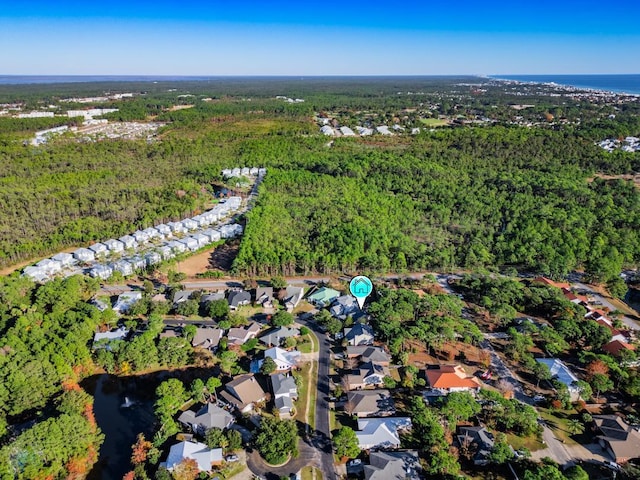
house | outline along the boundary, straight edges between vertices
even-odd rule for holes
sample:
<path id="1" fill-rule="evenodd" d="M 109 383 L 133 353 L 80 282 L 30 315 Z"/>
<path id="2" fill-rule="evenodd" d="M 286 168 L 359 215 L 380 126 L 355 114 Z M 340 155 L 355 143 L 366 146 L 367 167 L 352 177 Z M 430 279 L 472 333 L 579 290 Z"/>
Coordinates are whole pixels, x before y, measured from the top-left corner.
<path id="1" fill-rule="evenodd" d="M 172 252 L 176 253 L 177 254 L 185 252 L 187 250 L 187 246 L 185 243 L 175 240 L 168 242 L 167 246 L 171 248 Z"/>
<path id="2" fill-rule="evenodd" d="M 291 312 L 294 308 L 298 306 L 304 295 L 304 289 L 301 287 L 287 286 L 285 291 L 284 298 L 284 304 L 287 310 L 287 311 Z"/>
<path id="3" fill-rule="evenodd" d="M 348 345 L 357 346 L 369 345 L 373 345 L 374 337 L 374 333 L 372 327 L 367 324 L 357 323 L 352 326 L 344 329 L 344 337 L 347 341 Z"/>
<path id="4" fill-rule="evenodd" d="M 157 248 L 158 253 L 161 255 L 162 259 L 167 260 L 173 258 L 175 255 L 173 249 L 168 245 L 162 245 Z"/>
<path id="5" fill-rule="evenodd" d="M 138 230 L 132 234 L 132 236 L 138 245 L 141 245 L 146 243 L 150 240 L 148 234 L 140 230 Z"/>
<path id="6" fill-rule="evenodd" d="M 538 283 L 549 286 L 557 288 L 566 292 L 570 291 L 570 284 L 562 282 L 557 282 L 542 276 L 540 276 L 533 279 L 532 283 Z"/>
<path id="7" fill-rule="evenodd" d="M 125 247 L 124 243 L 118 240 L 113 239 L 109 239 L 104 242 L 104 244 L 110 252 L 115 253 L 119 253 L 124 251 Z"/>
<path id="8" fill-rule="evenodd" d="M 117 313 L 124 314 L 128 312 L 132 305 L 142 299 L 142 292 L 136 291 L 129 292 L 125 292 L 119 295 L 117 300 L 112 309 Z"/>
<path id="9" fill-rule="evenodd" d="M 232 310 L 237 310 L 241 306 L 248 305 L 251 301 L 251 297 L 250 293 L 244 290 L 235 290 L 230 292 L 228 298 L 229 308 Z"/>
<path id="10" fill-rule="evenodd" d="M 90 269 L 89 274 L 91 277 L 98 278 L 105 280 L 109 278 L 113 274 L 113 270 L 111 266 L 107 265 L 98 265 Z"/>
<path id="11" fill-rule="evenodd" d="M 129 235 L 124 235 L 126 236 L 123 236 L 118 239 L 124 246 L 124 248 L 128 250 L 137 248 L 138 245 L 134 237 L 133 237 Z"/>
<path id="12" fill-rule="evenodd" d="M 191 295 L 196 291 L 194 290 L 178 290 L 174 292 L 173 301 L 173 305 L 176 306 L 181 303 L 183 303 L 190 299 Z"/>
<path id="13" fill-rule="evenodd" d="M 253 410 L 256 405 L 266 400 L 266 394 L 252 374 L 244 374 L 236 377 L 230 382 L 225 385 L 225 389 L 219 394 L 225 402 L 238 410 L 242 413 L 247 413 Z"/>
<path id="14" fill-rule="evenodd" d="M 223 300 L 225 300 L 225 291 L 221 290 L 220 291 L 212 292 L 205 294 L 204 293 L 201 297 L 201 304 L 206 305 L 214 301 Z"/>
<path id="15" fill-rule="evenodd" d="M 150 266 L 155 265 L 161 262 L 162 260 L 161 254 L 155 251 L 147 252 L 144 256 L 145 261 L 147 266 Z"/>
<path id="16" fill-rule="evenodd" d="M 365 480 L 419 480 L 420 476 L 421 467 L 417 451 L 403 451 L 391 452 L 377 451 L 370 453 L 369 460 L 369 465 L 364 465 L 364 472 Z"/>
<path id="17" fill-rule="evenodd" d="M 75 257 L 74 258 L 81 262 L 91 262 L 95 260 L 95 254 L 96 253 L 91 250 L 84 248 L 80 248 L 76 250 L 71 254 Z"/>
<path id="18" fill-rule="evenodd" d="M 49 276 L 43 268 L 35 266 L 29 266 L 23 269 L 23 276 L 29 276 L 32 280 L 43 283 L 49 280 Z"/>
<path id="19" fill-rule="evenodd" d="M 277 327 L 270 330 L 258 338 L 262 343 L 268 346 L 280 346 L 283 340 L 290 337 L 296 337 L 300 335 L 300 330 L 295 328 L 289 327 Z"/>
<path id="20" fill-rule="evenodd" d="M 252 338 L 255 338 L 261 329 L 260 325 L 254 322 L 244 327 L 235 327 L 230 329 L 227 335 L 228 341 L 228 345 L 233 346 L 238 346 L 242 345 Z"/>
<path id="21" fill-rule="evenodd" d="M 186 232 L 186 228 L 184 226 L 181 222 L 168 222 L 166 225 L 169 227 L 172 233 L 182 233 Z"/>
<path id="22" fill-rule="evenodd" d="M 353 391 L 347 392 L 347 401 L 345 406 L 345 410 L 348 414 L 360 417 L 365 417 L 378 416 L 376 417 L 389 416 L 395 414 L 395 404 L 388 389 L 378 389 L 376 390 Z"/>
<path id="23" fill-rule="evenodd" d="M 128 258 L 129 263 L 133 266 L 134 270 L 142 270 L 146 268 L 147 264 L 147 263 L 146 259 L 140 256 L 136 256 Z"/>
<path id="24" fill-rule="evenodd" d="M 62 252 L 64 253 L 59 253 L 51 257 L 52 260 L 60 263 L 61 267 L 64 268 L 69 267 L 77 263 L 72 254 L 66 253 Z"/>
<path id="25" fill-rule="evenodd" d="M 340 292 L 331 288 L 325 287 L 321 287 L 312 294 L 308 296 L 307 300 L 318 308 L 322 308 L 331 304 L 334 300 L 340 296 Z"/>
<path id="26" fill-rule="evenodd" d="M 150 227 L 143 230 L 143 232 L 147 235 L 150 240 L 153 239 L 162 239 L 164 236 L 157 229 L 153 227 Z"/>
<path id="27" fill-rule="evenodd" d="M 114 262 L 112 266 L 114 271 L 120 272 L 125 277 L 133 274 L 134 270 L 133 265 L 129 262 L 125 260 L 120 260 L 116 262 Z"/>
<path id="28" fill-rule="evenodd" d="M 426 380 L 431 389 L 438 390 L 443 393 L 447 393 L 463 391 L 479 391 L 481 384 L 475 377 L 468 376 L 464 370 L 460 365 L 439 365 L 435 368 L 430 368 L 425 371 Z"/>
<path id="29" fill-rule="evenodd" d="M 298 390 L 293 376 L 286 376 L 280 373 L 278 373 L 270 376 L 275 407 L 278 411 L 281 418 L 287 418 L 291 416 L 293 408 L 293 402 L 298 399 Z"/>
<path id="30" fill-rule="evenodd" d="M 49 276 L 54 275 L 62 270 L 62 266 L 61 262 L 51 259 L 44 259 L 36 263 L 36 267 L 41 269 Z"/>
<path id="31" fill-rule="evenodd" d="M 536 362 L 547 365 L 551 373 L 552 378 L 567 386 L 568 391 L 572 401 L 578 401 L 580 398 L 580 391 L 577 385 L 578 379 L 562 361 L 558 359 L 540 358 L 536 358 Z"/>
<path id="32" fill-rule="evenodd" d="M 361 362 L 372 362 L 389 367 L 390 362 L 390 358 L 383 348 L 371 346 L 347 346 L 346 355 L 348 359 L 355 359 Z"/>
<path id="33" fill-rule="evenodd" d="M 223 330 L 218 328 L 204 328 L 198 327 L 192 341 L 192 347 L 199 347 L 214 350 L 218 347 L 219 342 L 223 335 Z"/>
<path id="34" fill-rule="evenodd" d="M 87 247 L 90 249 L 89 250 L 93 251 L 96 256 L 103 255 L 107 255 L 105 254 L 109 251 L 108 250 L 105 244 L 101 243 L 97 243 Z"/>
<path id="35" fill-rule="evenodd" d="M 386 417 L 382 418 L 364 418 L 358 419 L 358 431 L 355 432 L 358 440 L 359 449 L 368 450 L 375 448 L 398 448 L 401 444 L 399 434 L 402 431 L 411 430 L 412 424 L 410 417 Z"/>
<path id="36" fill-rule="evenodd" d="M 129 332 L 123 325 L 116 330 L 115 331 L 101 332 L 94 333 L 93 346 L 94 349 L 104 346 L 107 348 L 109 348 L 107 344 L 112 341 L 117 340 L 124 340 L 127 336 Z M 99 341 L 100 345 L 96 345 Z"/>
<path id="37" fill-rule="evenodd" d="M 207 229 L 200 233 L 208 238 L 208 243 L 211 243 L 219 241 L 221 239 L 221 235 L 219 231 L 212 229 Z"/>
<path id="38" fill-rule="evenodd" d="M 229 427 L 234 421 L 233 415 L 218 406 L 211 403 L 208 403 L 196 412 L 189 410 L 184 411 L 178 418 L 179 422 L 188 427 L 195 433 L 201 435 L 205 435 L 206 431 L 212 428 L 217 428 L 223 430 Z"/>
<path id="39" fill-rule="evenodd" d="M 181 243 L 185 246 L 185 250 L 194 251 L 198 249 L 199 248 L 198 243 L 198 242 L 195 238 L 191 237 L 185 237 L 185 238 L 178 240 L 177 239 L 177 243 Z"/>
<path id="40" fill-rule="evenodd" d="M 357 301 L 354 296 L 348 295 L 337 297 L 330 309 L 330 312 L 333 316 L 342 320 L 346 319 L 350 315 L 352 316 L 357 314 L 361 311 L 358 305 Z"/>
<path id="41" fill-rule="evenodd" d="M 593 419 L 595 427 L 599 434 L 597 438 L 600 444 L 614 460 L 618 464 L 626 463 L 631 459 L 640 457 L 640 432 L 628 424 L 620 417 L 616 415 L 594 415 Z"/>
<path id="42" fill-rule="evenodd" d="M 255 297 L 255 303 L 262 306 L 264 308 L 273 308 L 273 287 L 257 287 Z"/>
<path id="43" fill-rule="evenodd" d="M 229 238 L 233 238 L 242 234 L 244 228 L 239 224 L 227 224 L 219 227 L 219 231 L 221 236 L 221 238 L 225 239 Z"/>
<path id="44" fill-rule="evenodd" d="M 379 387 L 384 385 L 384 378 L 390 374 L 388 366 L 383 365 L 372 362 L 366 362 L 361 364 L 349 374 L 346 375 L 346 384 L 349 390 L 358 390 L 370 387 Z"/>
<path id="45" fill-rule="evenodd" d="M 494 437 L 492 433 L 486 430 L 486 428 L 479 426 L 463 426 L 458 429 L 458 434 L 456 438 L 460 447 L 469 449 L 475 452 L 473 458 L 474 465 L 486 465 L 490 462 L 489 458 L 494 446 Z"/>
<path id="46" fill-rule="evenodd" d="M 160 224 L 155 227 L 156 230 L 160 233 L 162 237 L 167 238 L 168 238 L 172 237 L 172 230 L 168 225 L 164 224 Z"/>
<path id="47" fill-rule="evenodd" d="M 272 347 L 264 352 L 265 359 L 268 357 L 273 359 L 276 365 L 276 369 L 279 371 L 287 371 L 297 367 L 301 355 L 299 351 L 295 350 L 289 351 L 276 347 Z"/>
<path id="48" fill-rule="evenodd" d="M 602 350 L 616 357 L 620 356 L 622 351 L 626 350 L 631 351 L 635 351 L 635 346 L 628 343 L 619 339 L 611 341 L 603 346 Z"/>
<path id="49" fill-rule="evenodd" d="M 220 448 L 210 449 L 204 444 L 198 442 L 184 441 L 171 446 L 166 462 L 160 463 L 170 472 L 178 465 L 186 459 L 195 459 L 199 472 L 211 472 L 213 465 L 221 465 L 223 460 L 223 450 Z"/>
<path id="50" fill-rule="evenodd" d="M 209 244 L 209 237 L 200 233 L 197 233 L 192 236 L 198 243 L 198 247 L 201 248 Z"/>

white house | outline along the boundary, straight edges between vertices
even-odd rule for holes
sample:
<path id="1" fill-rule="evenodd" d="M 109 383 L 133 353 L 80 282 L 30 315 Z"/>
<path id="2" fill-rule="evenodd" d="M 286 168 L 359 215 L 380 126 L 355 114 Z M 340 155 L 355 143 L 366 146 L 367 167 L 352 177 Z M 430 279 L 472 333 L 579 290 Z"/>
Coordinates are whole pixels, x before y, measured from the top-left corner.
<path id="1" fill-rule="evenodd" d="M 48 276 L 54 275 L 62 270 L 62 266 L 61 262 L 55 260 L 49 259 L 45 259 L 38 262 L 36 266 L 42 269 Z"/>
<path id="2" fill-rule="evenodd" d="M 109 278 L 113 274 L 113 270 L 111 266 L 107 265 L 97 265 L 89 271 L 90 276 L 95 278 L 99 278 L 105 280 Z"/>
<path id="3" fill-rule="evenodd" d="M 191 250 L 189 251 L 194 251 L 198 249 L 198 242 L 195 238 L 191 237 L 186 237 L 178 241 L 178 243 L 181 243 L 185 245 L 186 249 Z"/>
<path id="4" fill-rule="evenodd" d="M 186 219 L 181 222 L 186 231 L 189 231 L 194 230 L 198 228 L 198 223 L 192 219 Z"/>
<path id="5" fill-rule="evenodd" d="M 202 235 L 204 235 L 208 237 L 209 241 L 209 243 L 217 242 L 221 239 L 221 235 L 219 231 L 212 229 L 207 229 L 202 232 Z"/>
<path id="6" fill-rule="evenodd" d="M 49 280 L 49 277 L 46 272 L 42 268 L 35 266 L 29 266 L 23 269 L 23 276 L 28 276 L 33 280 L 39 282 L 45 282 Z"/>
<path id="7" fill-rule="evenodd" d="M 155 227 L 155 228 L 160 234 L 166 238 L 170 238 L 172 235 L 172 231 L 170 227 L 168 225 L 164 224 L 160 224 Z"/>
<path id="8" fill-rule="evenodd" d="M 106 245 L 102 243 L 97 243 L 87 247 L 90 248 L 88 249 L 93 251 L 96 256 L 98 255 L 102 255 L 106 254 L 108 250 Z"/>
<path id="9" fill-rule="evenodd" d="M 76 250 L 73 253 L 74 258 L 81 262 L 91 262 L 95 260 L 95 252 L 86 248 L 80 248 Z"/>
<path id="10" fill-rule="evenodd" d="M 114 311 L 121 314 L 127 313 L 132 305 L 138 301 L 142 299 L 142 292 L 136 291 L 132 291 L 130 292 L 125 292 L 119 295 L 117 300 L 113 307 Z"/>
<path id="11" fill-rule="evenodd" d="M 124 243 L 118 240 L 112 239 L 110 239 L 103 242 L 107 249 L 111 252 L 116 253 L 123 252 L 125 247 Z"/>
<path id="12" fill-rule="evenodd" d="M 157 248 L 158 251 L 162 257 L 165 260 L 173 258 L 175 255 L 173 249 L 167 244 L 168 245 L 163 245 Z"/>
<path id="13" fill-rule="evenodd" d="M 204 444 L 197 442 L 184 441 L 171 446 L 167 459 L 163 466 L 170 472 L 178 465 L 186 459 L 194 459 L 200 472 L 211 472 L 213 465 L 221 465 L 223 458 L 223 450 L 220 448 L 210 449 Z"/>
<path id="14" fill-rule="evenodd" d="M 159 238 L 163 238 L 163 235 L 156 228 L 151 227 L 144 229 L 142 232 L 147 234 L 149 239 Z"/>
<path id="15" fill-rule="evenodd" d="M 133 237 L 129 235 L 121 236 L 118 240 L 123 244 L 125 249 L 134 249 L 137 247 L 137 243 L 134 237 Z"/>
<path id="16" fill-rule="evenodd" d="M 147 243 L 149 241 L 149 237 L 148 233 L 144 233 L 146 232 L 139 230 L 135 232 L 132 235 L 137 243 L 140 245 L 141 244 Z"/>
<path id="17" fill-rule="evenodd" d="M 206 236 L 200 233 L 197 233 L 191 236 L 197 241 L 199 249 L 209 244 L 209 237 Z"/>
<path id="18" fill-rule="evenodd" d="M 128 259 L 128 260 L 133 266 L 134 270 L 141 270 L 145 268 L 146 268 L 147 264 L 146 260 L 142 257 L 138 256 L 135 256 Z"/>
<path id="19" fill-rule="evenodd" d="M 149 266 L 155 265 L 161 262 L 162 260 L 160 253 L 153 251 L 146 253 L 144 257 L 146 262 L 146 265 Z"/>
<path id="20" fill-rule="evenodd" d="M 174 233 L 184 233 L 186 230 L 182 222 L 171 222 L 167 223 L 167 225 L 171 230 Z"/>
<path id="21" fill-rule="evenodd" d="M 68 267 L 72 265 L 77 262 L 76 261 L 72 254 L 66 253 L 59 253 L 51 257 L 51 259 L 60 263 L 63 268 Z"/>
<path id="22" fill-rule="evenodd" d="M 362 418 L 358 419 L 358 430 L 360 431 L 355 432 L 358 440 L 359 447 L 364 450 L 368 450 L 374 448 L 398 448 L 400 444 L 399 432 L 403 430 L 409 430 L 413 426 L 410 417 L 385 417 L 383 418 Z"/>
<path id="23" fill-rule="evenodd" d="M 171 248 L 172 251 L 177 253 L 181 253 L 186 252 L 187 248 L 186 244 L 180 241 L 174 240 L 167 244 L 167 246 Z"/>
<path id="24" fill-rule="evenodd" d="M 282 371 L 289 370 L 297 366 L 300 358 L 300 352 L 296 350 L 290 351 L 285 350 L 278 347 L 272 347 L 274 348 L 267 349 L 264 354 L 266 359 L 268 357 L 273 359 L 276 365 L 277 371 Z"/>
<path id="25" fill-rule="evenodd" d="M 120 260 L 114 263 L 113 264 L 113 270 L 116 271 L 120 272 L 125 277 L 133 274 L 134 270 L 133 265 L 128 261 L 124 260 Z"/>

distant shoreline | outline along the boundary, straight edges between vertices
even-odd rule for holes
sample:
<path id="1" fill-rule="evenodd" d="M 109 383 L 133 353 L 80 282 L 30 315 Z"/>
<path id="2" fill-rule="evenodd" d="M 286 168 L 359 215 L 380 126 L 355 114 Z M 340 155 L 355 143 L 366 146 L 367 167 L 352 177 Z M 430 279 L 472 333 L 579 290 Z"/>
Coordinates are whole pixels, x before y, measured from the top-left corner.
<path id="1" fill-rule="evenodd" d="M 569 75 L 508 75 L 489 75 L 485 77 L 493 80 L 517 82 L 523 84 L 540 84 L 555 85 L 559 87 L 627 95 L 636 96 L 640 95 L 640 74 L 591 74 Z"/>

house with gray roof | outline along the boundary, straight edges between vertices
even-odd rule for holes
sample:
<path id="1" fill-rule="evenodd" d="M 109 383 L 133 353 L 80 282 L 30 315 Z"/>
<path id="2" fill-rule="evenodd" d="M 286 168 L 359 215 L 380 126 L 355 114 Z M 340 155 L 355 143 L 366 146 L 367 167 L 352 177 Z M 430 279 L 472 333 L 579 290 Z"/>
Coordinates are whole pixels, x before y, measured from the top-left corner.
<path id="1" fill-rule="evenodd" d="M 291 337 L 296 337 L 300 335 L 299 329 L 290 327 L 278 327 L 271 329 L 258 338 L 262 343 L 268 346 L 280 346 L 284 339 Z"/>
<path id="2" fill-rule="evenodd" d="M 289 312 L 298 306 L 304 295 L 304 289 L 301 287 L 287 286 L 285 291 L 284 300 L 284 304 L 286 308 Z"/>
<path id="3" fill-rule="evenodd" d="M 355 323 L 352 327 L 344 328 L 344 337 L 347 341 L 348 345 L 355 346 L 373 345 L 374 339 L 374 332 L 372 327 L 367 324 Z"/>
<path id="4" fill-rule="evenodd" d="M 390 362 L 390 358 L 383 348 L 379 347 L 365 345 L 363 346 L 353 346 L 347 346 L 346 353 L 347 358 L 354 359 L 364 363 L 369 362 L 374 362 L 383 365 L 389 366 Z"/>
<path id="5" fill-rule="evenodd" d="M 367 417 L 378 416 L 376 417 L 389 416 L 395 414 L 395 403 L 388 389 L 377 389 L 371 390 L 351 391 L 347 392 L 347 401 L 345 405 L 345 410 L 348 414 L 360 417 Z"/>
<path id="6" fill-rule="evenodd" d="M 218 347 L 220 340 L 224 334 L 223 330 L 218 328 L 198 327 L 192 341 L 192 346 L 197 347 L 205 348 L 209 349 L 214 350 Z"/>
<path id="7" fill-rule="evenodd" d="M 196 412 L 189 410 L 182 412 L 178 419 L 179 422 L 188 427 L 195 433 L 201 435 L 205 435 L 206 431 L 212 428 L 217 428 L 223 430 L 229 427 L 234 421 L 234 417 L 227 411 L 212 403 L 208 403 Z"/>
<path id="8" fill-rule="evenodd" d="M 181 303 L 185 302 L 190 299 L 191 295 L 193 294 L 195 290 L 178 290 L 174 292 L 173 301 L 173 305 L 176 306 Z"/>
<path id="9" fill-rule="evenodd" d="M 113 331 L 101 332 L 94 333 L 93 346 L 94 349 L 101 348 L 109 348 L 108 345 L 111 341 L 120 340 L 124 340 L 127 336 L 129 332 L 123 325 L 117 329 Z"/>
<path id="10" fill-rule="evenodd" d="M 113 270 L 111 266 L 107 265 L 97 265 L 89 270 L 89 274 L 91 277 L 98 278 L 105 280 L 109 278 L 113 274 Z"/>
<path id="11" fill-rule="evenodd" d="M 93 251 L 96 256 L 101 255 L 105 255 L 108 251 L 107 246 L 102 243 L 98 243 L 88 246 L 89 250 Z"/>
<path id="12" fill-rule="evenodd" d="M 109 239 L 104 242 L 104 244 L 107 248 L 109 252 L 115 253 L 119 253 L 124 251 L 125 247 L 124 243 L 118 240 L 113 239 Z"/>
<path id="13" fill-rule="evenodd" d="M 114 270 L 121 273 L 125 277 L 134 274 L 134 267 L 129 261 L 125 260 L 120 260 L 113 263 L 112 266 Z"/>
<path id="14" fill-rule="evenodd" d="M 167 244 L 168 248 L 169 246 L 173 252 L 178 253 L 182 253 L 186 251 L 187 249 L 187 245 L 181 241 L 173 240 Z"/>
<path id="15" fill-rule="evenodd" d="M 400 432 L 410 430 L 412 426 L 411 418 L 407 417 L 386 417 L 382 418 L 364 418 L 358 419 L 358 431 L 355 432 L 358 440 L 359 449 L 368 450 L 375 448 L 398 448 L 401 444 L 399 436 Z"/>
<path id="16" fill-rule="evenodd" d="M 230 292 L 228 298 L 229 308 L 232 310 L 237 310 L 240 306 L 247 305 L 251 302 L 251 297 L 250 293 L 244 290 L 235 290 Z"/>
<path id="17" fill-rule="evenodd" d="M 61 262 L 56 260 L 50 259 L 44 259 L 36 263 L 36 267 L 41 268 L 47 275 L 52 276 L 61 271 L 63 266 Z"/>
<path id="18" fill-rule="evenodd" d="M 640 433 L 638 430 L 627 423 L 619 415 L 593 415 L 593 421 L 598 434 L 597 439 L 600 444 L 616 463 L 621 464 L 625 463 L 634 458 L 640 458 Z"/>
<path id="19" fill-rule="evenodd" d="M 77 263 L 77 261 L 73 256 L 73 255 L 69 253 L 62 252 L 52 256 L 51 259 L 60 263 L 63 268 L 71 266 Z"/>
<path id="20" fill-rule="evenodd" d="M 349 390 L 358 390 L 366 388 L 374 388 L 384 386 L 384 377 L 389 376 L 390 372 L 388 366 L 372 362 L 366 362 L 361 364 L 356 368 L 351 371 L 351 373 L 346 375 L 346 383 Z"/>
<path id="21" fill-rule="evenodd" d="M 294 377 L 290 375 L 286 376 L 280 373 L 270 375 L 274 404 L 279 413 L 281 418 L 289 418 L 292 413 L 294 405 L 293 402 L 298 399 L 298 392 Z"/>
<path id="22" fill-rule="evenodd" d="M 257 287 L 255 297 L 255 303 L 265 308 L 269 308 L 273 307 L 273 287 Z"/>
<path id="23" fill-rule="evenodd" d="M 219 300 L 225 300 L 225 292 L 224 290 L 221 290 L 217 291 L 204 294 L 201 297 L 201 302 L 203 305 L 207 305 L 211 302 Z"/>
<path id="24" fill-rule="evenodd" d="M 330 308 L 330 312 L 333 316 L 342 320 L 346 319 L 349 315 L 353 315 L 361 312 L 356 299 L 350 295 L 346 295 L 337 297 Z"/>
<path id="25" fill-rule="evenodd" d="M 49 280 L 49 276 L 42 267 L 35 266 L 28 266 L 23 269 L 23 275 L 31 278 L 32 280 L 43 283 Z"/>
<path id="26" fill-rule="evenodd" d="M 125 235 L 117 239 L 123 244 L 125 249 L 133 249 L 137 248 L 138 245 L 135 238 L 129 235 Z"/>
<path id="27" fill-rule="evenodd" d="M 491 462 L 489 458 L 494 446 L 494 437 L 492 433 L 486 430 L 486 428 L 479 426 L 463 426 L 458 428 L 458 434 L 456 438 L 460 447 L 466 446 L 467 448 L 475 451 L 473 458 L 474 465 L 486 465 Z"/>
<path id="28" fill-rule="evenodd" d="M 227 336 L 228 341 L 228 345 L 241 346 L 249 340 L 256 337 L 261 330 L 261 326 L 257 322 L 253 322 L 247 326 L 241 327 L 236 327 L 229 329 Z"/>
<path id="29" fill-rule="evenodd" d="M 369 465 L 364 465 L 364 472 L 365 480 L 418 480 L 422 469 L 417 451 L 394 451 L 390 452 L 380 451 L 370 452 L 369 461 Z"/>

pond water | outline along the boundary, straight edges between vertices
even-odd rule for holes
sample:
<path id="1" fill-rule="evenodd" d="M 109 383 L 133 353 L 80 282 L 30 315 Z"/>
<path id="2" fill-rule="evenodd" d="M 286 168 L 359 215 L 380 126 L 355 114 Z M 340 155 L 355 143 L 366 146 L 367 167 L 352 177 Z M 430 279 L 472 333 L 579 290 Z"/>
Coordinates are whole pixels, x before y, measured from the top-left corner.
<path id="1" fill-rule="evenodd" d="M 88 380 L 84 386 L 86 390 L 94 396 L 94 411 L 97 423 L 105 436 L 104 441 L 100 449 L 98 461 L 88 476 L 88 480 L 121 480 L 124 474 L 132 469 L 130 461 L 131 447 L 135 442 L 139 433 L 143 433 L 149 439 L 154 429 L 155 417 L 153 413 L 153 401 L 149 399 L 146 391 L 139 386 L 135 378 L 120 379 L 107 374 L 103 374 Z"/>

